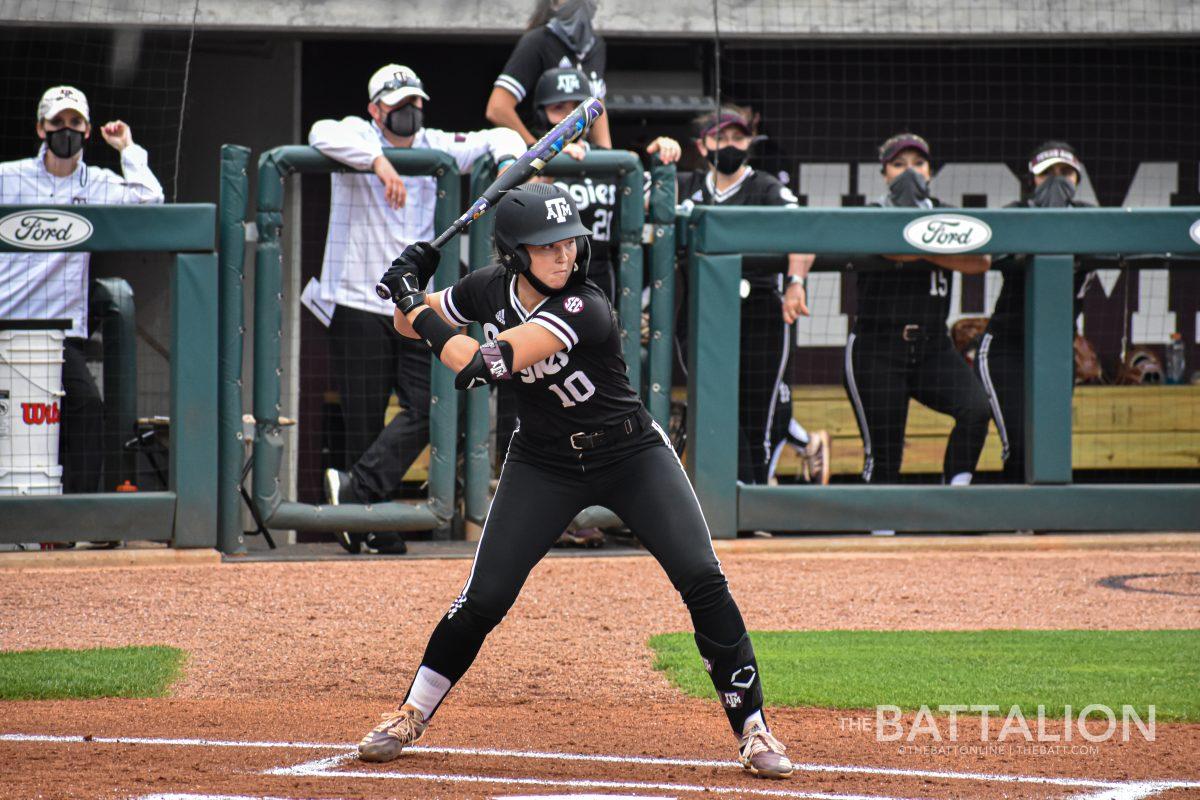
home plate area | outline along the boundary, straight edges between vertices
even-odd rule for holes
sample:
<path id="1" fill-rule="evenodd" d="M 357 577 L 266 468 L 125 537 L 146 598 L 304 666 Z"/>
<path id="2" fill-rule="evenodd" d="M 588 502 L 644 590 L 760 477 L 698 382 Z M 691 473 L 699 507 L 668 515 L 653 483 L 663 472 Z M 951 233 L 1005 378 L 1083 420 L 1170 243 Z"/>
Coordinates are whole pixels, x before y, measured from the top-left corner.
<path id="1" fill-rule="evenodd" d="M 9 733 L 0 738 L 19 753 L 24 745 L 37 745 L 42 754 L 51 755 L 62 746 L 63 763 L 71 763 L 87 749 L 92 759 L 109 749 L 108 758 L 125 764 L 129 774 L 156 774 L 153 790 L 114 795 L 137 800 L 333 800 L 337 798 L 503 798 L 507 800 L 553 798 L 687 798 L 699 795 L 722 798 L 820 798 L 824 800 L 898 800 L 902 798 L 1062 798 L 1066 800 L 1126 800 L 1195 797 L 1200 781 L 1114 781 L 1075 777 L 998 774 L 828 764 L 798 763 L 791 781 L 767 781 L 751 778 L 734 761 L 543 751 L 413 746 L 400 759 L 385 765 L 368 765 L 358 761 L 352 744 L 141 737 L 86 737 Z M 220 751 L 222 770 L 213 770 L 209 755 Z"/>

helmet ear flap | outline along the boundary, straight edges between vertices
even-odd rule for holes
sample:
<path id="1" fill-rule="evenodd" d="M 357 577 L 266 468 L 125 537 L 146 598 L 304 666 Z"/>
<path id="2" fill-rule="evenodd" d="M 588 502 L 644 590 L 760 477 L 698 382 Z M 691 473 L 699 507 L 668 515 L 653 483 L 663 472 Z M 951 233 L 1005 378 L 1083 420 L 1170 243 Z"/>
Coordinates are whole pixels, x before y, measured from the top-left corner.
<path id="1" fill-rule="evenodd" d="M 575 236 L 577 250 L 576 259 L 576 266 L 581 269 L 583 276 L 586 277 L 587 271 L 590 264 L 591 254 L 591 238 L 588 236 Z"/>
<path id="2" fill-rule="evenodd" d="M 512 251 L 507 252 L 501 251 L 501 260 L 506 268 L 518 272 L 527 272 L 531 265 L 531 258 L 526 248 L 519 244 L 514 247 Z"/>

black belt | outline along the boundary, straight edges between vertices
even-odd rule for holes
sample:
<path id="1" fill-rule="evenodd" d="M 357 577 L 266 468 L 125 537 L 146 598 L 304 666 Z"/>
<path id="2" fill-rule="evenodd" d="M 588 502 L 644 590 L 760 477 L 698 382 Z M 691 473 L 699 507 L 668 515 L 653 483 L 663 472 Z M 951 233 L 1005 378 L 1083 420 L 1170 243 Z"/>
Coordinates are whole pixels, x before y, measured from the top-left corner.
<path id="1" fill-rule="evenodd" d="M 859 328 L 862 333 L 875 334 L 894 335 L 907 342 L 930 340 L 946 335 L 946 330 L 944 324 L 933 325 L 890 323 L 860 323 Z"/>
<path id="2" fill-rule="evenodd" d="M 526 438 L 533 443 L 564 450 L 585 451 L 613 445 L 623 440 L 635 437 L 650 427 L 653 420 L 643 407 L 634 414 L 615 424 L 592 432 L 576 432 L 566 436 L 544 437 L 522 433 L 522 438 Z"/>

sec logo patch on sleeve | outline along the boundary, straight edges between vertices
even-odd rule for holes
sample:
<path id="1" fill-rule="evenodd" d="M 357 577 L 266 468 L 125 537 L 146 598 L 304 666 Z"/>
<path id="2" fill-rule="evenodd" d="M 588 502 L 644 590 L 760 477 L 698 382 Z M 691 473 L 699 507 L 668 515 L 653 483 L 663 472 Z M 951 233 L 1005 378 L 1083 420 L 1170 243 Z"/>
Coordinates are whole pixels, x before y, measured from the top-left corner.
<path id="1" fill-rule="evenodd" d="M 583 310 L 584 304 L 582 298 L 575 296 L 571 296 L 564 299 L 563 305 L 564 310 L 568 313 L 577 314 Z"/>

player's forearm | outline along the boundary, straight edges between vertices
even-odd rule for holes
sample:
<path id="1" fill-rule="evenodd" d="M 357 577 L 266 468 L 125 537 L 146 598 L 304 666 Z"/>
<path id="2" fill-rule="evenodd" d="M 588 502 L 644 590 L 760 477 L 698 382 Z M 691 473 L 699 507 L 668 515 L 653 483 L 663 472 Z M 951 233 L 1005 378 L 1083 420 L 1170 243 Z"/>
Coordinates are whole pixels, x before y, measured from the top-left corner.
<path id="1" fill-rule="evenodd" d="M 790 253 L 788 256 L 788 268 L 787 273 L 789 277 L 795 276 L 802 278 L 806 278 L 810 271 L 815 260 L 815 254 L 799 253 Z"/>
<path id="2" fill-rule="evenodd" d="M 589 138 L 591 142 L 599 148 L 608 149 L 612 149 L 612 143 L 608 119 L 608 115 L 601 115 L 592 125 Z"/>
<path id="3" fill-rule="evenodd" d="M 459 333 L 451 334 L 446 330 L 448 337 L 437 354 L 442 363 L 456 373 L 462 370 L 472 359 L 479 348 L 477 343 L 472 337 Z M 437 311 L 427 305 L 423 304 L 412 309 L 405 315 L 397 308 L 395 314 L 397 331 L 411 338 L 426 338 L 417 329 L 416 320 L 420 315 L 429 314 L 438 317 Z M 401 320 L 411 335 L 401 328 Z M 442 325 L 447 325 L 438 318 Z"/>

